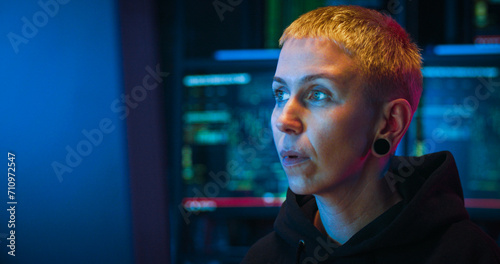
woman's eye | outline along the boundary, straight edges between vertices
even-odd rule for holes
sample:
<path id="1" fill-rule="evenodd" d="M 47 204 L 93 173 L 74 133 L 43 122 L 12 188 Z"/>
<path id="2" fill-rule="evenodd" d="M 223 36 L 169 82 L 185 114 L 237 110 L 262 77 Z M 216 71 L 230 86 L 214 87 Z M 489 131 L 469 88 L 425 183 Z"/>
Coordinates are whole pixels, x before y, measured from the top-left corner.
<path id="1" fill-rule="evenodd" d="M 313 92 L 312 90 L 309 96 L 309 99 L 312 100 L 317 101 L 321 101 L 327 99 L 328 97 L 325 93 L 317 90 L 314 90 Z"/>
<path id="2" fill-rule="evenodd" d="M 288 100 L 290 96 L 289 93 L 288 93 L 283 90 L 275 90 L 274 92 L 274 96 L 277 102 L 278 101 L 284 101 Z"/>

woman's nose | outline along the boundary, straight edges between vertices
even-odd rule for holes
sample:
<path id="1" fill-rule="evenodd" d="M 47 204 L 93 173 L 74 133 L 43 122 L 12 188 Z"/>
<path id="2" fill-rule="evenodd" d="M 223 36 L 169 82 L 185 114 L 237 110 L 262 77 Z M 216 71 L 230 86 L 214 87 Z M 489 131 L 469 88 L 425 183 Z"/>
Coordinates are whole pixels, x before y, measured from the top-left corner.
<path id="1" fill-rule="evenodd" d="M 282 111 L 278 117 L 276 121 L 276 127 L 282 132 L 289 134 L 293 134 L 297 135 L 302 133 L 304 129 L 303 123 L 301 119 L 301 114 L 302 108 L 299 102 L 291 99 L 287 102 Z"/>

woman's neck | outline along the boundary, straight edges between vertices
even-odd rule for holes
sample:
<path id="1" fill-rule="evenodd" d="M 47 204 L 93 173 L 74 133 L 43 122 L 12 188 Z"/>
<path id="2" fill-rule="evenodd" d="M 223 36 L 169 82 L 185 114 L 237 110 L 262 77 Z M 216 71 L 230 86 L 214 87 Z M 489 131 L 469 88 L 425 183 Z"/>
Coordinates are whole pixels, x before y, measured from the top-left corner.
<path id="1" fill-rule="evenodd" d="M 402 199 L 398 192 L 389 186 L 389 182 L 384 177 L 380 177 L 372 174 L 363 173 L 357 177 L 352 177 L 352 180 L 343 184 L 325 193 L 315 195 L 318 207 L 319 218 L 316 216 L 315 223 L 316 227 L 321 231 L 325 232 L 334 240 L 341 244 L 346 242 L 361 229 Z"/>

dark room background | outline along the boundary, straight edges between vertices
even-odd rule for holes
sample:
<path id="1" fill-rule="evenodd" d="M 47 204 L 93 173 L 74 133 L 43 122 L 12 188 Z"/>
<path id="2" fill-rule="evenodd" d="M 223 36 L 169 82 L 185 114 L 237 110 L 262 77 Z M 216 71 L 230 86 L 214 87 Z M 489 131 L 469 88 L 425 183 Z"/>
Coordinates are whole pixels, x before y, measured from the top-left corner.
<path id="1" fill-rule="evenodd" d="M 500 244 L 500 0 L 445 0 L 441 1 L 407 0 L 302 1 L 296 0 L 102 0 L 31 0 L 15 1 L 9 0 L 0 2 L 1 114 L 0 149 L 4 158 L 0 218 L 0 263 L 239 263 L 251 244 L 270 231 L 287 187 L 285 177 L 278 162 L 269 128 L 269 115 L 273 105 L 270 85 L 279 53 L 278 40 L 284 28 L 301 14 L 321 6 L 344 4 L 355 4 L 379 10 L 395 18 L 421 47 L 424 59 L 424 94 L 411 128 L 398 150 L 400 155 L 419 155 L 444 149 L 451 150 L 458 162 L 466 204 L 472 219 Z M 8 196 L 8 153 L 15 155 L 15 197 Z M 11 214 L 8 208 L 15 203 L 15 228 L 8 226 Z M 9 255 L 11 240 L 11 231 L 15 231 L 15 256 Z"/>

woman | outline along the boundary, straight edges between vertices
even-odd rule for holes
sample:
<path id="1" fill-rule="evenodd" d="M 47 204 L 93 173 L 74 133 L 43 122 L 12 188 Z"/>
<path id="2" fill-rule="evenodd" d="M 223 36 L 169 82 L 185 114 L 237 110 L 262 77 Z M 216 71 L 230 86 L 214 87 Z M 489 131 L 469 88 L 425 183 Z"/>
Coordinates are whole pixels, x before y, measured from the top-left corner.
<path id="1" fill-rule="evenodd" d="M 283 167 L 287 175 L 290 189 L 275 224 L 275 231 L 263 238 L 250 249 L 242 263 L 500 263 L 499 249 L 491 239 L 470 222 L 463 204 L 463 196 L 453 156 L 447 152 L 431 154 L 417 159 L 393 157 L 396 147 L 407 130 L 418 104 L 422 88 L 421 57 L 417 46 L 411 42 L 407 34 L 394 20 L 375 11 L 353 6 L 337 6 L 317 9 L 303 15 L 288 27 L 280 40 L 282 47 L 272 87 L 276 102 L 271 121 L 275 143 Z"/>

